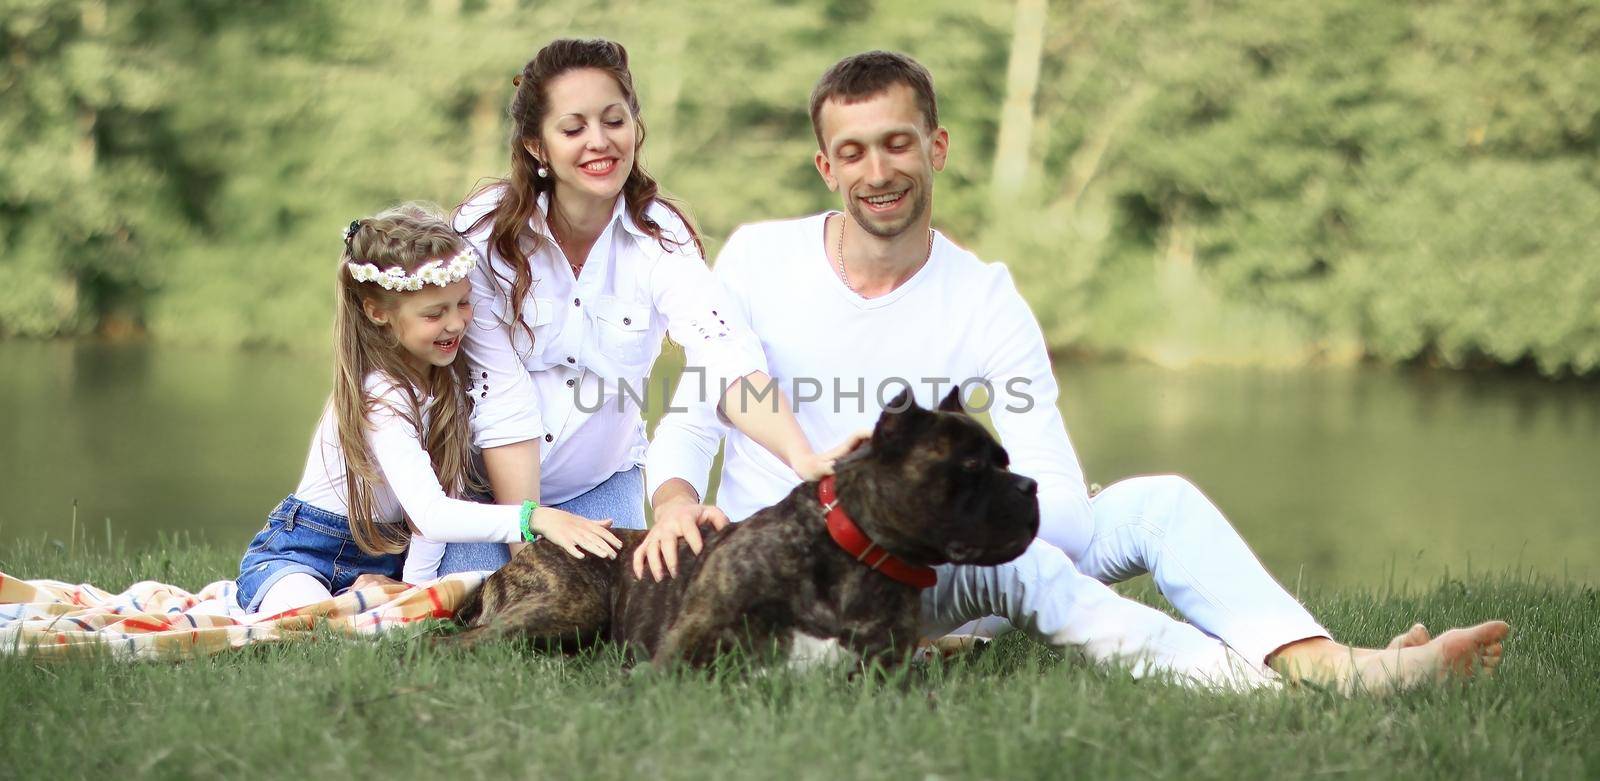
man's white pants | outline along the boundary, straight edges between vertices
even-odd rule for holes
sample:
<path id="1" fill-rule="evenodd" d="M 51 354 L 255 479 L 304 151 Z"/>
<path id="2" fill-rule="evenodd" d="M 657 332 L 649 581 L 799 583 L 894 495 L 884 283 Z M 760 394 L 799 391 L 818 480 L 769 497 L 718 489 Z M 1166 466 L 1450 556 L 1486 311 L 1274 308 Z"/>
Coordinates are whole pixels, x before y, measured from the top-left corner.
<path id="1" fill-rule="evenodd" d="M 1062 550 L 1039 539 L 1017 560 L 997 567 L 939 566 L 936 586 L 924 592 L 922 614 L 924 636 L 940 636 L 971 620 L 995 614 L 1046 642 L 1079 648 L 1092 660 L 1128 663 L 1135 674 L 1166 673 L 1207 685 L 1249 689 L 1276 681 L 1264 663 L 1268 654 L 1289 642 L 1329 634 L 1265 570 L 1222 514 L 1197 488 L 1179 476 L 1148 476 L 1116 482 L 1091 500 L 1095 527 L 1091 541 L 1076 566 Z M 1116 594 L 1106 585 L 1150 572 L 1159 590 L 1190 623 L 1178 622 L 1161 612 Z"/>

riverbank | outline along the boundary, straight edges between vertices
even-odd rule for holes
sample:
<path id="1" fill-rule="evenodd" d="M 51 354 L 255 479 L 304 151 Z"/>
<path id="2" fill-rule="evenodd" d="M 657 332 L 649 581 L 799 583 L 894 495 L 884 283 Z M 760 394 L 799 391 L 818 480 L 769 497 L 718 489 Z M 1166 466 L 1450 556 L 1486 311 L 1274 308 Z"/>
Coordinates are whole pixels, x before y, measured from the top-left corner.
<path id="1" fill-rule="evenodd" d="M 1589 382 L 1550 382 L 1536 377 L 1397 370 L 1379 368 L 1274 370 L 1212 369 L 1177 372 L 1147 366 L 1066 359 L 1057 362 L 1058 404 L 1087 479 L 1105 486 L 1134 474 L 1184 474 L 1220 506 L 1269 569 L 1290 585 L 1358 586 L 1390 578 L 1423 585 L 1447 574 L 1521 568 L 1600 584 L 1600 547 L 1580 545 L 1600 522 L 1600 483 L 1592 479 L 1596 437 L 1600 435 L 1600 396 Z M 0 493 L 0 541 L 114 537 L 138 548 L 175 532 L 238 551 L 300 478 L 313 427 L 327 399 L 329 363 L 318 354 L 152 346 L 0 341 L 0 409 L 27 411 L 0 419 L 0 473 L 15 490 Z M 658 420 L 680 369 L 671 353 L 660 360 L 645 393 L 647 422 Z"/>
<path id="2" fill-rule="evenodd" d="M 1236 778 L 1330 774 L 1350 777 L 1581 778 L 1600 772 L 1600 738 L 1593 703 L 1600 699 L 1600 630 L 1594 622 L 1600 591 L 1528 574 L 1500 573 L 1403 588 L 1325 590 L 1303 595 L 1315 614 L 1343 639 L 1373 645 L 1418 619 L 1435 629 L 1501 616 L 1515 627 L 1499 675 L 1471 685 L 1428 688 L 1385 700 L 1338 697 L 1310 690 L 1222 696 L 1133 681 L 1013 634 L 987 654 L 882 682 L 813 674 L 636 677 L 609 652 L 569 660 L 500 644 L 466 656 L 439 653 L 413 638 L 365 642 L 333 638 L 222 655 L 173 665 L 116 663 L 103 659 L 41 664 L 22 658 L 0 657 L 0 753 L 10 758 L 0 776 L 28 776 L 26 756 L 55 776 L 267 777 L 813 778 L 1052 777 Z M 169 540 L 143 549 L 25 542 L 0 546 L 0 571 L 22 578 L 51 578 L 117 589 L 147 577 L 191 588 L 235 574 L 237 550 Z M 1147 587 L 1135 587 L 1136 596 L 1160 604 Z"/>

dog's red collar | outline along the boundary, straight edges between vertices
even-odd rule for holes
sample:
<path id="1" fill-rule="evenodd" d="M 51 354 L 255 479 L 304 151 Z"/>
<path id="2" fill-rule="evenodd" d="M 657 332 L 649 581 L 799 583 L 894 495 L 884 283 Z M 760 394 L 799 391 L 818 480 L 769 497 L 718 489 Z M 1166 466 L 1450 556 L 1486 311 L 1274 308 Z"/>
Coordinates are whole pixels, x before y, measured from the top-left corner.
<path id="1" fill-rule="evenodd" d="M 873 542 L 847 514 L 839 504 L 835 488 L 835 478 L 831 475 L 821 479 L 818 488 L 818 497 L 825 511 L 827 528 L 831 538 L 842 548 L 859 562 L 897 581 L 919 589 L 926 589 L 936 584 L 936 574 L 933 568 L 911 564 L 895 556 Z"/>

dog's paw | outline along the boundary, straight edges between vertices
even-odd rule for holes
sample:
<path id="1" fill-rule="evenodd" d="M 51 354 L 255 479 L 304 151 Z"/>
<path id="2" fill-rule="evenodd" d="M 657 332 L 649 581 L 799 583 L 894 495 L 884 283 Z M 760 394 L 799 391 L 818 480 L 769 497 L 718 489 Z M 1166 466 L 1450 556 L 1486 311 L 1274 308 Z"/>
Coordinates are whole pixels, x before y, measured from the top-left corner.
<path id="1" fill-rule="evenodd" d="M 913 662 L 921 664 L 926 664 L 937 658 L 948 660 L 959 658 L 975 657 L 988 649 L 993 639 L 976 635 L 965 634 L 961 635 L 949 635 L 921 644 L 913 654 Z"/>
<path id="2" fill-rule="evenodd" d="M 641 684 L 656 680 L 663 676 L 666 671 L 663 667 L 651 662 L 641 662 L 633 664 L 626 669 L 630 683 Z"/>

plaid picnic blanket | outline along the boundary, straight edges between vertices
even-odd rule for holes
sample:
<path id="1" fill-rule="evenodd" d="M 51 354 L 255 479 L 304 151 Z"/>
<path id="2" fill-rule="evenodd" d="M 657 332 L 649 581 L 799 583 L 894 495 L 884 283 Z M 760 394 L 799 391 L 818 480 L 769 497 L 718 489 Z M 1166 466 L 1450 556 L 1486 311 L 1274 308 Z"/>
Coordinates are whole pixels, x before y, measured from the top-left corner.
<path id="1" fill-rule="evenodd" d="M 89 585 L 47 580 L 19 581 L 0 572 L 0 654 L 33 651 L 39 656 L 59 657 L 83 650 L 105 651 L 117 658 L 133 660 L 170 660 L 212 654 L 246 645 L 308 637 L 318 625 L 352 636 L 373 636 L 426 619 L 449 618 L 468 595 L 481 584 L 488 573 L 470 572 L 449 575 L 423 586 L 390 585 L 348 591 L 323 602 L 275 614 L 247 614 L 237 605 L 234 581 L 217 581 L 194 593 L 152 580 L 135 583 L 117 595 Z"/>

